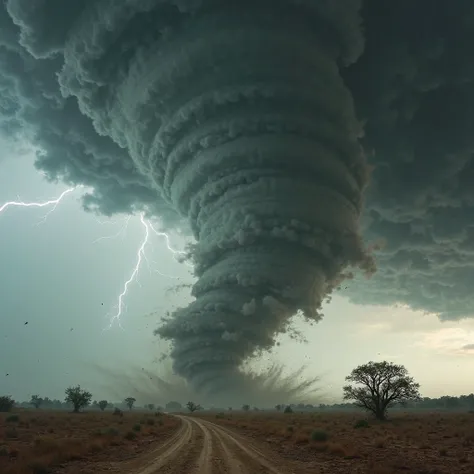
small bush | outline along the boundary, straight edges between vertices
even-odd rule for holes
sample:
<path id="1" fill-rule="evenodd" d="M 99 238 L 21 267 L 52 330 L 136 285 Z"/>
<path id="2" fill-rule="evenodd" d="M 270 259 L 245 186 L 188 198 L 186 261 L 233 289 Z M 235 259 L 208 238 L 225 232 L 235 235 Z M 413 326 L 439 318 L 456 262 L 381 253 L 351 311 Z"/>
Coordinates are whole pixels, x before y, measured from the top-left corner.
<path id="1" fill-rule="evenodd" d="M 222 412 L 218 413 L 215 416 L 216 419 L 221 419 L 225 418 L 225 414 Z"/>
<path id="2" fill-rule="evenodd" d="M 19 422 L 20 419 L 18 415 L 14 414 L 15 415 L 9 415 L 6 419 L 5 421 L 9 423 L 12 423 Z"/>
<path id="3" fill-rule="evenodd" d="M 140 424 L 136 424 L 133 426 L 133 430 L 136 432 L 140 432 L 141 430 L 141 426 Z"/>
<path id="4" fill-rule="evenodd" d="M 50 474 L 53 472 L 51 468 L 41 462 L 37 461 L 34 461 L 29 464 L 30 471 L 34 474 Z"/>
<path id="5" fill-rule="evenodd" d="M 284 412 L 285 414 L 289 414 L 293 413 L 293 408 L 292 410 L 291 405 L 290 407 L 289 405 L 285 407 Z"/>
<path id="6" fill-rule="evenodd" d="M 113 412 L 113 415 L 118 416 L 123 416 L 123 412 L 119 408 L 115 408 Z"/>
<path id="7" fill-rule="evenodd" d="M 7 428 L 5 431 L 5 437 L 8 439 L 18 439 L 19 435 L 18 436 L 18 431 L 14 428 Z"/>
<path id="8" fill-rule="evenodd" d="M 362 419 L 360 420 L 359 420 L 354 424 L 354 428 L 358 429 L 363 428 L 368 428 L 369 426 L 368 420 Z"/>
<path id="9" fill-rule="evenodd" d="M 135 432 L 131 431 L 128 431 L 124 436 L 124 438 L 128 440 L 132 440 L 136 439 L 137 436 Z"/>
<path id="10" fill-rule="evenodd" d="M 312 441 L 319 442 L 324 442 L 328 440 L 329 436 L 325 431 L 318 430 L 314 430 L 311 434 L 310 438 L 311 438 Z"/>
<path id="11" fill-rule="evenodd" d="M 112 427 L 109 427 L 105 432 L 106 435 L 112 436 L 116 436 L 120 433 L 119 432 L 116 428 Z"/>
<path id="12" fill-rule="evenodd" d="M 155 420 L 154 420 L 150 418 L 146 420 L 147 425 L 152 426 L 155 424 Z"/>

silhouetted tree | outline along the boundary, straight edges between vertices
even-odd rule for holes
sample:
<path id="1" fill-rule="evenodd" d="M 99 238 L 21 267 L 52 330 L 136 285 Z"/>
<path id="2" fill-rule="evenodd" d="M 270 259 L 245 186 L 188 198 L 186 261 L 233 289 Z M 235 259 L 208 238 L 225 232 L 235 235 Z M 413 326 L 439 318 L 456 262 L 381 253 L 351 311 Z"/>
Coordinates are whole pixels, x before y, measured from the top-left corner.
<path id="1" fill-rule="evenodd" d="M 65 399 L 66 403 L 71 403 L 73 406 L 73 412 L 77 413 L 83 408 L 84 408 L 90 404 L 92 397 L 91 393 L 83 389 L 81 389 L 80 385 L 76 385 L 78 386 L 74 386 L 68 387 L 65 391 L 66 396 Z"/>
<path id="2" fill-rule="evenodd" d="M 187 409 L 192 413 L 201 409 L 201 406 L 191 401 L 188 401 L 186 405 Z"/>
<path id="3" fill-rule="evenodd" d="M 130 411 L 131 411 L 136 400 L 134 397 L 127 397 L 126 399 L 125 397 L 124 403 L 126 404 Z"/>
<path id="4" fill-rule="evenodd" d="M 243 410 L 247 412 L 250 410 L 250 405 L 246 404 L 245 403 L 242 407 L 242 411 Z"/>
<path id="5" fill-rule="evenodd" d="M 358 384 L 359 386 L 348 385 L 343 387 L 343 395 L 344 400 L 355 400 L 355 405 L 370 412 L 379 420 L 385 420 L 388 408 L 398 403 L 412 401 L 421 399 L 419 391 L 419 384 L 415 382 L 403 365 L 398 365 L 386 361 L 380 362 L 375 362 L 371 361 L 354 369 L 345 380 Z"/>
<path id="6" fill-rule="evenodd" d="M 0 396 L 0 412 L 7 412 L 11 411 L 15 403 L 11 396 Z"/>
<path id="7" fill-rule="evenodd" d="M 106 400 L 102 400 L 98 402 L 98 406 L 101 411 L 103 411 L 107 408 L 108 404 L 108 401 Z"/>
<path id="8" fill-rule="evenodd" d="M 35 394 L 36 395 L 32 395 L 29 403 L 35 407 L 37 409 L 40 407 L 43 402 L 43 400 L 39 395 Z"/>
<path id="9" fill-rule="evenodd" d="M 153 411 L 155 409 L 155 405 L 152 403 L 150 403 L 145 406 L 151 411 Z"/>
<path id="10" fill-rule="evenodd" d="M 291 405 L 287 405 L 284 410 L 285 415 L 286 414 L 290 414 L 293 413 L 293 409 L 292 409 Z"/>

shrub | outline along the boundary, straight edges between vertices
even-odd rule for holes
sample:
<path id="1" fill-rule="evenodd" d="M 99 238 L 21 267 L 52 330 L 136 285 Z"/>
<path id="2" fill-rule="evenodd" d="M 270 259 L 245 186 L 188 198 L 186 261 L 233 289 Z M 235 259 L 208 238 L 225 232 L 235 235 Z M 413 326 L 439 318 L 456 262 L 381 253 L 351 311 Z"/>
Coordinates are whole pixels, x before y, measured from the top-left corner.
<path id="1" fill-rule="evenodd" d="M 19 416 L 15 414 L 13 415 L 9 415 L 6 419 L 5 421 L 9 423 L 19 422 Z"/>
<path id="2" fill-rule="evenodd" d="M 314 430 L 311 434 L 311 440 L 314 441 L 319 442 L 323 442 L 327 441 L 329 437 L 327 433 L 324 431 L 318 430 Z"/>
<path id="3" fill-rule="evenodd" d="M 284 412 L 284 413 L 289 414 L 289 413 L 293 413 L 293 408 L 292 410 L 291 405 L 290 407 L 289 405 L 285 407 Z"/>
<path id="4" fill-rule="evenodd" d="M 368 428 L 369 426 L 369 424 L 367 420 L 363 419 L 356 421 L 355 425 L 354 423 L 354 428 L 358 429 L 361 428 Z"/>

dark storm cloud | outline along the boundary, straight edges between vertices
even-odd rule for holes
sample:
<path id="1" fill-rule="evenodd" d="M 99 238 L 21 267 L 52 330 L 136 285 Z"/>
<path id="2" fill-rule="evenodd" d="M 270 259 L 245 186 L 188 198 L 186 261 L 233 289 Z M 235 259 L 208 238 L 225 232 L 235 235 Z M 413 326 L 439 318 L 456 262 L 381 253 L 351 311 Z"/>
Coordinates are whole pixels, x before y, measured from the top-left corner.
<path id="1" fill-rule="evenodd" d="M 8 0 L 0 18 L 1 31 L 0 96 L 5 130 L 25 134 L 41 149 L 37 166 L 54 178 L 94 186 L 93 204 L 106 213 L 146 206 L 173 226 L 179 215 L 186 219 L 198 243 L 192 250 L 198 280 L 192 291 L 196 301 L 176 312 L 158 332 L 173 342 L 174 369 L 198 385 L 224 388 L 247 356 L 273 345 L 276 334 L 285 330 L 292 315 L 300 309 L 308 319 L 318 320 L 321 303 L 357 266 L 369 273 L 375 268 L 363 245 L 359 230 L 362 199 L 370 173 L 361 145 L 370 153 L 375 168 L 363 222 L 367 238 L 387 241 L 379 255 L 379 272 L 370 282 L 357 278 L 347 294 L 364 303 L 405 303 L 449 317 L 465 316 L 472 307 L 473 251 L 472 239 L 473 175 L 473 69 L 467 49 L 472 42 L 473 3 L 459 0 L 434 7 L 427 1 L 366 1 L 362 10 L 360 0 L 243 0 L 238 3 L 210 0 L 96 0 L 68 2 L 57 0 Z"/>
<path id="2" fill-rule="evenodd" d="M 365 123 L 364 147 L 374 152 L 369 161 L 376 166 L 368 192 L 364 223 L 364 235 L 369 239 L 385 238 L 386 245 L 377 256 L 378 272 L 370 281 L 357 279 L 347 292 L 355 302 L 381 304 L 405 303 L 414 308 L 439 314 L 444 319 L 474 316 L 474 172 L 474 62 L 470 58 L 474 35 L 474 3 L 470 1 L 437 2 L 404 0 L 394 2 L 369 0 L 362 11 L 366 35 L 366 48 L 360 60 L 343 73 L 355 100 L 358 115 Z"/>
<path id="3" fill-rule="evenodd" d="M 160 197 L 152 187 L 150 179 L 137 171 L 127 152 L 108 137 L 99 135 L 88 118 L 81 113 L 74 98 L 64 98 L 61 94 L 56 75 L 61 69 L 63 61 L 58 57 L 38 61 L 17 44 L 20 31 L 3 7 L 0 12 L 0 129 L 7 138 L 14 136 L 19 140 L 31 142 L 37 150 L 36 166 L 52 181 L 60 180 L 72 185 L 84 184 L 93 188 L 93 192 L 84 196 L 84 205 L 107 215 L 119 212 L 130 212 L 148 207 L 150 211 L 168 221 L 177 222 L 178 215 Z M 54 36 L 54 28 L 65 25 L 61 20 L 47 28 L 47 45 Z M 24 6 L 33 6 L 33 12 L 28 18 L 37 23 L 42 20 L 33 1 Z"/>

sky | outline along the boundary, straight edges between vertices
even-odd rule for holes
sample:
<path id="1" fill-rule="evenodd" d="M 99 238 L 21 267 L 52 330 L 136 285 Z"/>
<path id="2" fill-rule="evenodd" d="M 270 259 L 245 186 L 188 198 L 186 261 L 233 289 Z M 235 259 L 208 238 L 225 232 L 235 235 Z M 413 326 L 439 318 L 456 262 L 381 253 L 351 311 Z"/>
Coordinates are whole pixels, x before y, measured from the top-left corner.
<path id="1" fill-rule="evenodd" d="M 0 214 L 0 338 L 0 391 L 20 400 L 28 399 L 33 393 L 62 399 L 67 385 L 78 384 L 90 389 L 96 398 L 117 394 L 113 379 L 105 381 L 95 366 L 110 368 L 119 374 L 125 369 L 132 372 L 143 367 L 155 373 L 163 373 L 167 366 L 158 360 L 168 345 L 152 334 L 161 314 L 189 301 L 188 288 L 175 293 L 168 290 L 175 285 L 193 281 L 188 266 L 177 262 L 167 249 L 163 238 L 151 237 L 146 249 L 150 267 L 145 262 L 140 269 L 137 282 L 132 283 L 124 300 L 126 307 L 121 318 L 122 329 L 115 323 L 109 330 L 109 313 L 113 314 L 118 297 L 136 262 L 136 254 L 145 233 L 138 216 L 131 218 L 124 236 L 124 219 L 98 217 L 82 210 L 77 191 L 67 196 L 43 222 L 42 218 L 51 208 L 10 208 Z M 322 394 L 329 401 L 339 401 L 345 376 L 357 365 L 372 360 L 388 360 L 404 364 L 420 384 L 424 396 L 456 395 L 473 391 L 471 381 L 466 375 L 474 370 L 474 350 L 469 350 L 469 344 L 474 344 L 474 320 L 440 322 L 436 316 L 412 311 L 407 308 L 354 305 L 341 296 L 336 296 L 325 307 L 325 318 L 312 326 L 302 323 L 295 324 L 305 335 L 307 343 L 300 343 L 281 335 L 279 346 L 255 366 L 259 367 L 270 361 L 284 363 L 290 371 L 306 364 L 308 376 L 321 375 Z M 32 155 L 10 150 L 3 144 L 0 154 L 0 203 L 20 198 L 25 201 L 46 200 L 59 196 L 66 188 L 63 184 L 49 184 L 34 167 Z M 174 234 L 172 244 L 179 249 L 184 248 L 185 240 Z M 157 270 L 174 278 L 162 277 Z"/>

